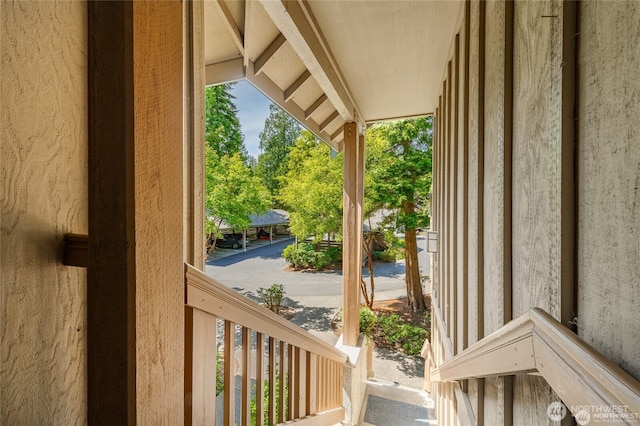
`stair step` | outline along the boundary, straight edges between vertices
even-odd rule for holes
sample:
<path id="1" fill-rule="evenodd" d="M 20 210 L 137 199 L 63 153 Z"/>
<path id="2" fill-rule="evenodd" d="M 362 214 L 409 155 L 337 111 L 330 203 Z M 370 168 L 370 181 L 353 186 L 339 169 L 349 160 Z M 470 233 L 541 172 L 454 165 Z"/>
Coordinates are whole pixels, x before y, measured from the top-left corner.
<path id="1" fill-rule="evenodd" d="M 437 425 L 434 414 L 434 404 L 428 393 L 424 391 L 400 385 L 396 383 L 377 380 L 368 380 L 365 398 L 365 408 L 362 413 L 359 424 L 365 426 L 398 426 L 421 425 Z"/>

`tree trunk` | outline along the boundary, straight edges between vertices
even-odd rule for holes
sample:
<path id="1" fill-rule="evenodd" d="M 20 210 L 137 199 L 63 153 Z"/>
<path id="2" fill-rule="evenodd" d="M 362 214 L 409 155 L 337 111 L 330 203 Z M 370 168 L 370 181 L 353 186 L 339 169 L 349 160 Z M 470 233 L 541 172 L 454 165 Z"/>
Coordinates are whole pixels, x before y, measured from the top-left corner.
<path id="1" fill-rule="evenodd" d="M 416 234 L 416 229 L 405 228 L 405 256 L 406 268 L 405 272 L 408 304 L 411 310 L 415 312 L 420 311 L 424 311 L 426 308 L 421 284 L 419 267 Z M 413 212 L 414 208 L 412 203 L 405 202 L 403 208 L 405 213 Z"/>
<path id="2" fill-rule="evenodd" d="M 363 247 L 367 256 L 367 261 L 369 273 L 370 281 L 370 285 L 371 291 L 369 295 L 366 284 L 364 280 L 365 279 L 361 279 L 361 288 L 366 305 L 372 310 L 373 306 L 375 293 L 373 254 L 371 248 L 371 243 L 375 237 L 375 233 L 371 229 L 371 225 L 369 220 L 369 226 L 370 230 L 368 235 L 364 238 Z"/>

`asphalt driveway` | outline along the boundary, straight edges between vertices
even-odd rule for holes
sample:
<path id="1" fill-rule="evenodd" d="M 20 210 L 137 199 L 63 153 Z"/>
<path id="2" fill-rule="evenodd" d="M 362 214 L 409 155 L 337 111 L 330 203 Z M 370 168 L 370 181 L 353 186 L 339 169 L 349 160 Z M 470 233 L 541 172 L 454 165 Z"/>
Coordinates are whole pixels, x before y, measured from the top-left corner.
<path id="1" fill-rule="evenodd" d="M 232 254 L 207 261 L 205 273 L 211 277 L 259 303 L 256 289 L 269 287 L 273 284 L 282 284 L 286 292 L 283 305 L 293 308 L 297 311 L 296 315 L 291 321 L 332 345 L 336 344 L 338 337 L 331 330 L 331 321 L 342 305 L 342 271 L 312 272 L 296 272 L 287 270 L 287 263 L 281 256 L 282 250 L 295 240 L 291 239 L 251 249 L 245 252 L 237 251 Z M 374 348 L 374 369 L 376 378 L 420 389 L 423 383 L 424 359 L 378 348 Z M 406 296 L 405 280 L 405 265 L 403 260 L 393 263 L 380 263 L 375 265 L 376 301 Z M 419 264 L 423 274 L 429 274 L 429 257 L 424 248 L 426 243 L 424 238 L 418 236 L 419 256 Z M 364 268 L 363 272 L 368 278 L 368 271 Z"/>

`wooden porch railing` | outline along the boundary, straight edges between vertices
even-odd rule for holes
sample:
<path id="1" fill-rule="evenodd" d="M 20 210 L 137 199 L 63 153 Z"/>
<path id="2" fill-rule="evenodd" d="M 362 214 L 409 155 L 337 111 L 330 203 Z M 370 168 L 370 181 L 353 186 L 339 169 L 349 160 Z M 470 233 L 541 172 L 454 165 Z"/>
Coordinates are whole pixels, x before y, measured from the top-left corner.
<path id="1" fill-rule="evenodd" d="M 186 295 L 186 322 L 185 425 L 215 425 L 217 417 L 225 425 L 273 425 L 293 420 L 300 424 L 330 425 L 339 423 L 344 419 L 343 396 L 343 366 L 348 358 L 345 354 L 267 309 L 217 282 L 192 266 L 186 264 L 185 273 Z"/>
<path id="2" fill-rule="evenodd" d="M 640 383 L 583 341 L 569 329 L 558 322 L 546 312 L 538 308 L 534 308 L 440 365 L 431 374 L 431 382 L 451 382 L 465 379 L 512 375 L 522 373 L 536 373 L 542 375 L 569 409 L 588 406 L 593 407 L 610 407 L 637 415 L 640 411 Z M 639 419 L 633 418 L 630 423 L 636 423 Z"/>

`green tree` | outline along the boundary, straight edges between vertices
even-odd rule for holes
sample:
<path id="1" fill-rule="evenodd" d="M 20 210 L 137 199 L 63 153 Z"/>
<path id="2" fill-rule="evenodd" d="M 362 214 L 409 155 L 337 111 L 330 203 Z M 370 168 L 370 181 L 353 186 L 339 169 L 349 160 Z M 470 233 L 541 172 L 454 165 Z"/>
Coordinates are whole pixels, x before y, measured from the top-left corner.
<path id="1" fill-rule="evenodd" d="M 206 194 L 205 203 L 207 211 L 207 232 L 215 238 L 219 237 L 221 222 L 225 222 L 234 229 L 244 230 L 251 225 L 250 214 L 264 214 L 270 208 L 270 201 L 269 192 L 259 178 L 253 175 L 251 169 L 244 164 L 241 154 L 237 153 L 230 156 L 226 155 L 219 157 L 208 144 L 206 148 Z"/>
<path id="2" fill-rule="evenodd" d="M 431 155 L 432 117 L 411 119 L 384 123 L 373 126 L 367 131 L 367 149 L 373 153 L 368 158 L 367 166 L 369 170 L 366 185 L 365 193 L 368 200 L 367 208 L 378 208 L 382 207 L 395 211 L 394 218 L 397 226 L 404 229 L 405 239 L 406 281 L 408 303 L 412 310 L 417 311 L 425 310 L 425 306 L 420 277 L 417 252 L 416 229 L 428 226 L 428 192 L 431 185 Z"/>
<path id="3" fill-rule="evenodd" d="M 275 104 L 270 104 L 270 114 L 265 121 L 264 129 L 259 136 L 260 141 L 259 146 L 262 152 L 258 157 L 256 172 L 262 178 L 270 192 L 272 198 L 277 206 L 281 187 L 281 183 L 279 177 L 285 175 L 287 170 L 286 167 L 289 150 L 294 144 L 300 133 L 301 128 L 297 121 Z"/>
<path id="4" fill-rule="evenodd" d="M 313 235 L 315 241 L 321 240 L 324 235 L 340 232 L 342 224 L 343 168 L 343 156 L 339 155 L 331 160 L 331 151 L 327 145 L 317 140 L 311 132 L 304 130 L 290 151 L 286 166 L 288 171 L 280 180 L 282 184 L 282 188 L 279 199 L 290 212 L 290 225 L 292 233 L 301 239 Z"/>
<path id="5" fill-rule="evenodd" d="M 205 89 L 205 109 L 206 113 L 205 122 L 205 137 L 207 145 L 214 151 L 219 158 L 225 155 L 231 156 L 236 153 L 240 153 L 244 163 L 247 163 L 248 155 L 244 143 L 244 137 L 241 131 L 240 123 L 237 117 L 237 108 L 233 101 L 235 98 L 231 93 L 231 89 L 234 83 L 230 83 L 214 86 L 210 86 Z"/>

